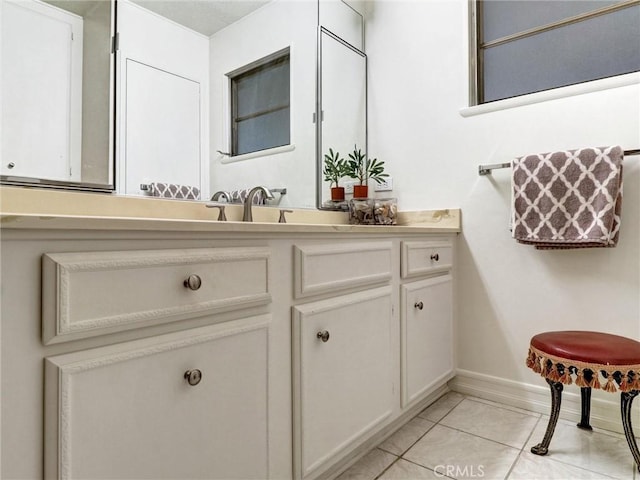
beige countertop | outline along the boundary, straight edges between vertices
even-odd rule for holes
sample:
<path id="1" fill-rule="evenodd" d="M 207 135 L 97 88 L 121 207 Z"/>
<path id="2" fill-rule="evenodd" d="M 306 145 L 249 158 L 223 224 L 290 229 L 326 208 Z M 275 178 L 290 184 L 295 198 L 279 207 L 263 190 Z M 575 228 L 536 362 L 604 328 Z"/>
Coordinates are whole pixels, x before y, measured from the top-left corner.
<path id="1" fill-rule="evenodd" d="M 388 233 L 460 233 L 461 223 L 461 211 L 455 208 L 438 210 L 398 212 L 398 226 L 375 226 L 349 225 L 347 213 L 306 209 L 296 209 L 287 215 L 287 224 L 278 224 L 279 207 L 253 207 L 254 223 L 242 222 L 242 205 L 226 205 L 226 215 L 229 221 L 217 221 L 218 209 L 206 208 L 206 202 L 172 200 L 152 198 L 119 196 L 111 194 L 77 192 L 2 186 L 0 190 L 0 228 L 49 229 L 206 231 L 216 232 L 295 233 L 347 232 Z"/>

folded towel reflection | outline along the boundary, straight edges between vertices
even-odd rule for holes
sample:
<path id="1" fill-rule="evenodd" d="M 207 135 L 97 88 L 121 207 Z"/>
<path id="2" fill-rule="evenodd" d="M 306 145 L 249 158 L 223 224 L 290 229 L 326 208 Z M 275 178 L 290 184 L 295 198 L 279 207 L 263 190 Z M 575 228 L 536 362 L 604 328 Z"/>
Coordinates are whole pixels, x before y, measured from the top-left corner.
<path id="1" fill-rule="evenodd" d="M 613 247 L 618 243 L 622 197 L 622 171 L 623 149 L 617 145 L 612 147 L 590 148 L 524 156 L 514 160 L 512 166 L 512 181 L 513 193 L 512 215 L 513 237 L 520 243 L 533 245 L 538 249 L 558 249 L 600 247 Z"/>
<path id="2" fill-rule="evenodd" d="M 151 196 L 158 197 L 175 199 L 200 200 L 200 192 L 197 187 L 191 186 L 168 183 L 155 182 L 148 185 Z"/>
<path id="3" fill-rule="evenodd" d="M 231 197 L 231 203 L 237 203 L 244 204 L 251 189 L 243 189 L 241 190 L 233 190 L 229 193 Z M 261 191 L 256 191 L 252 203 L 255 205 L 266 205 L 266 198 Z"/>

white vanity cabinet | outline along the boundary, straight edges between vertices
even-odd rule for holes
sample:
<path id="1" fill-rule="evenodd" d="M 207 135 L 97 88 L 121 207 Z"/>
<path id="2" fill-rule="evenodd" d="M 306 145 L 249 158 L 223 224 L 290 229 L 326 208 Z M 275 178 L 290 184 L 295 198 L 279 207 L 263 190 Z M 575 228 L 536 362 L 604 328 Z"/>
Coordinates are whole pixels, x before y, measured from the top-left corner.
<path id="1" fill-rule="evenodd" d="M 273 440 L 289 427 L 290 407 L 289 373 L 279 379 L 274 372 L 288 369 L 288 333 L 277 327 L 277 346 L 286 346 L 282 354 L 274 345 L 274 309 L 272 288 L 282 297 L 279 274 L 271 269 L 273 250 L 268 241 L 251 238 L 212 239 L 212 235 L 165 232 L 119 232 L 80 230 L 6 230 L 2 239 L 2 298 L 1 305 L 2 459 L 0 478 L 95 479 L 163 478 L 252 479 L 283 478 L 291 475 L 290 449 Z"/>
<path id="2" fill-rule="evenodd" d="M 455 232 L 436 235 L 411 227 L 366 228 L 186 221 L 18 217 L 8 214 L 2 217 L 0 335 L 1 478 L 112 478 L 332 479 L 447 390 L 446 382 L 452 375 L 452 288 Z"/>
<path id="3" fill-rule="evenodd" d="M 239 248 L 199 248 L 50 253 L 42 255 L 43 342 L 64 343 L 74 339 L 93 338 L 106 346 L 45 357 L 45 478 L 269 478 L 267 436 L 270 314 L 221 322 L 213 314 L 269 304 L 269 249 L 260 247 Z M 112 345 L 100 336 L 190 319 L 198 316 L 211 325 Z"/>
<path id="4" fill-rule="evenodd" d="M 393 247 L 391 242 L 356 242 L 352 243 L 332 243 L 295 246 L 296 295 L 300 298 L 322 293 L 331 297 L 294 306 L 292 331 L 294 416 L 294 474 L 296 478 L 313 478 L 363 440 L 392 415 L 394 404 L 393 331 L 395 327 L 392 288 Z"/>
<path id="5" fill-rule="evenodd" d="M 419 401 L 432 389 L 450 379 L 453 375 L 454 362 L 453 355 L 453 282 L 451 271 L 453 264 L 453 248 L 448 240 L 423 242 L 402 242 L 402 278 L 410 278 L 423 277 L 423 279 L 404 283 L 401 287 L 401 348 L 402 406 L 405 408 Z"/>
<path id="6" fill-rule="evenodd" d="M 303 478 L 308 477 L 346 451 L 391 415 L 393 407 L 393 393 L 391 331 L 392 327 L 391 304 L 391 286 L 386 286 L 366 291 L 302 305 L 294 308 L 293 340 L 294 362 L 297 370 L 294 374 L 295 418 L 298 473 Z"/>
<path id="7" fill-rule="evenodd" d="M 151 478 L 268 479 L 268 334 L 270 315 L 264 315 L 130 342 L 45 358 L 45 478 Z"/>

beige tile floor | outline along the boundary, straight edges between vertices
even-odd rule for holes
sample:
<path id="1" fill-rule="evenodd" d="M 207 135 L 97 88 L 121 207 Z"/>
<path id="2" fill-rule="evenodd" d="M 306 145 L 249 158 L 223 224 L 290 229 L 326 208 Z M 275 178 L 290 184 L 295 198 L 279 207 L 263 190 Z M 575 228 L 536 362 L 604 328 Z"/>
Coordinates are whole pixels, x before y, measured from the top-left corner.
<path id="1" fill-rule="evenodd" d="M 543 457 L 531 454 L 529 449 L 542 440 L 548 420 L 547 416 L 456 393 L 451 391 L 431 405 L 341 475 L 337 480 L 372 480 L 467 479 L 550 480 L 603 479 L 640 480 L 624 436 L 616 433 L 595 429 L 591 432 L 578 429 L 573 422 L 559 420 L 548 455 Z"/>

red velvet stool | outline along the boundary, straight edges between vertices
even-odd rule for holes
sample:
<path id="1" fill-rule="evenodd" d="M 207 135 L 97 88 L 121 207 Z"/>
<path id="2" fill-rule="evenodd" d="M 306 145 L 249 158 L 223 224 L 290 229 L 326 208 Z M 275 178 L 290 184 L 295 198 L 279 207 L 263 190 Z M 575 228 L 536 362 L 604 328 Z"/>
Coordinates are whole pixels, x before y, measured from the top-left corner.
<path id="1" fill-rule="evenodd" d="M 539 455 L 546 455 L 559 415 L 563 385 L 574 383 L 581 388 L 581 420 L 577 426 L 584 429 L 592 430 L 589 423 L 590 411 L 591 389 L 602 389 L 610 393 L 621 392 L 621 410 L 622 422 L 626 438 L 637 467 L 640 472 L 640 454 L 633 432 L 631 422 L 631 407 L 633 399 L 640 393 L 640 342 L 624 337 L 604 333 L 584 331 L 557 331 L 538 334 L 531 339 L 527 362 L 527 366 L 545 378 L 551 389 L 552 402 L 550 419 L 542 442 L 531 448 L 532 453 Z"/>

